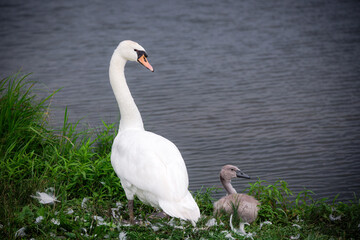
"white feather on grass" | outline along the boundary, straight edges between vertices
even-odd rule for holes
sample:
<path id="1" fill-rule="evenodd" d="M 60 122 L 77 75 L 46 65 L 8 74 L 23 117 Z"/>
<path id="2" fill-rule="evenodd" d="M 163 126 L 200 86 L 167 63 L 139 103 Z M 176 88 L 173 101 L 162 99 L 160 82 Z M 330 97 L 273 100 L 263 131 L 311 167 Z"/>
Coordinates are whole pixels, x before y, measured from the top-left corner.
<path id="1" fill-rule="evenodd" d="M 37 223 L 37 224 L 41 222 L 44 218 L 43 216 L 40 216 L 36 218 L 35 223 Z"/>
<path id="2" fill-rule="evenodd" d="M 124 232 L 120 232 L 119 235 L 119 240 L 126 240 L 126 235 L 128 235 Z"/>
<path id="3" fill-rule="evenodd" d="M 51 221 L 54 225 L 60 225 L 60 221 L 57 219 L 52 218 Z"/>
<path id="4" fill-rule="evenodd" d="M 55 195 L 52 193 L 40 192 L 36 192 L 37 196 L 30 196 L 37 199 L 38 199 L 41 204 L 54 204 L 56 202 L 60 202 L 60 201 L 56 199 Z"/>
<path id="5" fill-rule="evenodd" d="M 84 198 L 82 201 L 81 206 L 82 208 L 86 208 L 87 207 L 86 203 L 89 199 L 88 198 Z"/>
<path id="6" fill-rule="evenodd" d="M 290 239 L 292 240 L 296 240 L 300 238 L 300 234 L 295 235 L 297 236 L 290 236 Z M 293 224 L 292 226 L 297 228 L 300 229 L 301 229 L 301 226 L 297 224 Z"/>
<path id="7" fill-rule="evenodd" d="M 66 214 L 70 215 L 74 213 L 74 210 L 70 208 L 69 207 L 66 213 Z"/>
<path id="8" fill-rule="evenodd" d="M 291 226 L 296 227 L 299 229 L 301 229 L 301 226 L 297 224 L 294 224 Z"/>
<path id="9" fill-rule="evenodd" d="M 297 236 L 290 236 L 290 239 L 292 240 L 296 240 L 300 238 L 300 234 L 295 235 Z"/>
<path id="10" fill-rule="evenodd" d="M 180 221 L 181 226 L 176 225 L 175 220 L 174 222 L 174 218 L 170 218 L 172 219 L 168 222 L 168 225 L 178 229 L 184 229 L 184 226 L 182 226 L 184 222 L 182 221 Z"/>
<path id="11" fill-rule="evenodd" d="M 104 225 L 108 225 L 101 216 L 93 216 L 93 218 L 96 222 L 97 220 L 97 226 Z"/>
<path id="12" fill-rule="evenodd" d="M 336 210 L 333 206 L 332 208 L 332 212 L 329 216 L 329 219 L 332 221 L 336 221 L 341 220 L 341 215 L 335 217 L 332 213 L 337 211 Z"/>
<path id="13" fill-rule="evenodd" d="M 261 230 L 262 226 L 267 224 L 270 225 L 273 223 L 269 221 L 265 221 L 261 223 L 260 224 L 260 228 Z"/>
<path id="14" fill-rule="evenodd" d="M 25 229 L 26 231 L 26 227 L 24 227 L 20 228 L 19 230 L 17 230 L 15 234 L 15 238 L 19 237 L 22 238 L 20 237 L 25 237 L 26 236 Z"/>
<path id="15" fill-rule="evenodd" d="M 119 212 L 119 210 L 122 206 L 121 202 L 116 202 L 116 206 L 118 207 L 114 208 L 111 208 L 113 218 L 116 219 L 120 218 L 120 213 L 119 215 L 115 212 Z"/>
<path id="16" fill-rule="evenodd" d="M 230 218 L 230 226 L 232 231 L 238 234 L 247 238 L 249 238 L 253 239 L 253 233 L 246 233 L 244 228 L 246 224 L 247 225 L 251 225 L 249 223 L 245 222 L 240 222 L 239 229 L 234 228 L 232 223 L 232 219 L 233 215 L 231 213 Z"/>
<path id="17" fill-rule="evenodd" d="M 225 237 L 226 239 L 235 240 L 234 236 L 233 238 L 231 234 L 232 233 L 230 233 L 227 231 L 224 231 L 220 232 L 227 235 Z"/>
<path id="18" fill-rule="evenodd" d="M 217 226 L 217 223 L 215 218 L 211 218 L 206 224 L 207 227 Z"/>
<path id="19" fill-rule="evenodd" d="M 341 215 L 335 217 L 335 215 L 334 217 L 332 213 L 331 215 L 330 213 L 329 218 L 331 221 L 336 221 L 341 220 Z"/>
<path id="20" fill-rule="evenodd" d="M 151 225 L 151 227 L 155 233 L 157 231 L 161 228 L 159 226 L 155 225 Z"/>

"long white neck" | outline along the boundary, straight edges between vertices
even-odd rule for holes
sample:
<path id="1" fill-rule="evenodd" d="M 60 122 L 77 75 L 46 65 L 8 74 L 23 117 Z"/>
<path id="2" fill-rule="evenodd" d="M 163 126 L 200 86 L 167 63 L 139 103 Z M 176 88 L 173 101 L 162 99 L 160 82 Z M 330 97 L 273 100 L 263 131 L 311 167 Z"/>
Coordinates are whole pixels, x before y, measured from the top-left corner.
<path id="1" fill-rule="evenodd" d="M 227 192 L 227 194 L 233 194 L 238 192 L 233 188 L 233 187 L 231 183 L 231 181 L 225 179 L 221 176 L 220 175 L 220 179 L 221 181 L 223 186 Z"/>
<path id="2" fill-rule="evenodd" d="M 119 132 L 128 129 L 139 129 L 144 130 L 143 122 L 139 111 L 133 99 L 126 81 L 124 72 L 125 64 L 128 61 L 115 51 L 110 61 L 109 74 L 110 82 L 120 110 L 121 118 L 119 126 Z"/>

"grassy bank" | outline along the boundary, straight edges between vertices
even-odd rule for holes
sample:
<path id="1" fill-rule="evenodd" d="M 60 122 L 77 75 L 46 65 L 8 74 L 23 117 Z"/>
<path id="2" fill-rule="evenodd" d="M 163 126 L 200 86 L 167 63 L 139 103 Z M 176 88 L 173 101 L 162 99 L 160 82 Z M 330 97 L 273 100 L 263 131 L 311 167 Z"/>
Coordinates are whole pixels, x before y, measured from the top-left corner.
<path id="1" fill-rule="evenodd" d="M 246 226 L 245 230 L 253 235 L 244 236 L 231 229 L 228 215 L 214 220 L 212 213 L 212 194 L 217 189 L 202 189 L 193 193 L 203 215 L 195 228 L 189 223 L 173 219 L 152 219 L 151 215 L 156 210 L 135 200 L 135 214 L 139 223 L 133 227 L 125 223 L 128 216 L 125 194 L 111 166 L 110 159 L 111 144 L 116 132 L 116 124 L 103 124 L 102 129 L 77 130 L 78 123 L 73 124 L 68 122 L 67 110 L 64 111 L 64 123 L 60 130 L 51 129 L 48 125 L 49 102 L 53 94 L 42 100 L 36 100 L 32 94 L 33 83 L 27 80 L 27 75 L 16 74 L 1 80 L 0 90 L 0 239 L 130 239 L 241 239 L 245 238 L 266 239 L 360 239 L 360 202 L 355 195 L 353 200 L 345 203 L 336 201 L 314 200 L 312 191 L 305 190 L 294 197 L 286 182 L 281 181 L 271 184 L 260 180 L 250 185 L 247 191 L 261 201 L 262 205 L 258 220 L 250 226 Z M 43 204 L 36 198 L 37 192 L 46 192 L 57 197 L 53 204 Z M 239 220 L 234 217 L 233 226 L 238 227 Z"/>

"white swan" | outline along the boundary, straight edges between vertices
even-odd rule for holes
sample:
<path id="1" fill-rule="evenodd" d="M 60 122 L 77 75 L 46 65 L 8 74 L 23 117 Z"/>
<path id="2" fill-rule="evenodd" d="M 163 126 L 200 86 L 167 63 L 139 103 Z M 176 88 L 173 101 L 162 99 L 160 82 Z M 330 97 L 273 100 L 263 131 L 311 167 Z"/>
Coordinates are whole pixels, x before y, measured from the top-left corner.
<path id="1" fill-rule="evenodd" d="M 137 61 L 150 70 L 154 71 L 152 67 L 147 60 L 147 55 L 143 47 L 137 43 L 129 40 L 126 40 L 121 42 L 115 50 L 110 61 L 109 74 L 110 82 L 120 109 L 121 117 L 119 131 L 113 143 L 111 157 L 111 163 L 125 191 L 128 203 L 130 222 L 134 224 L 133 203 L 135 195 L 143 202 L 157 208 L 161 208 L 164 212 L 173 217 L 191 221 L 193 226 L 200 216 L 200 212 L 198 207 L 191 194 L 188 190 L 188 176 L 186 167 L 183 159 L 177 147 L 169 140 L 151 132 L 145 131 L 140 113 L 132 97 L 126 82 L 124 72 L 124 68 L 127 61 Z"/>
<path id="2" fill-rule="evenodd" d="M 220 180 L 224 187 L 227 192 L 227 195 L 221 198 L 221 199 L 214 203 L 214 215 L 221 215 L 223 211 L 228 214 L 232 214 L 236 210 L 238 215 L 242 220 L 243 222 L 250 223 L 254 222 L 256 220 L 259 210 L 260 202 L 253 197 L 249 195 L 245 194 L 238 194 L 231 184 L 231 179 L 236 177 L 241 178 L 250 178 L 247 174 L 243 173 L 240 169 L 235 166 L 231 165 L 226 165 L 221 168 L 220 174 Z"/>

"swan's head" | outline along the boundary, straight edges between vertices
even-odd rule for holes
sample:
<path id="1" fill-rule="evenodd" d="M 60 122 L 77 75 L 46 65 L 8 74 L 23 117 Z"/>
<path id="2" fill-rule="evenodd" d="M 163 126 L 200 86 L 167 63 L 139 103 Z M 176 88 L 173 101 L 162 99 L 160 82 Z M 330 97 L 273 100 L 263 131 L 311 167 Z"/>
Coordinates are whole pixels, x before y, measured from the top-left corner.
<path id="1" fill-rule="evenodd" d="M 148 69 L 153 72 L 154 70 L 152 66 L 149 63 L 147 59 L 148 56 L 145 50 L 142 46 L 135 42 L 130 40 L 125 40 L 120 43 L 116 50 L 123 58 L 129 61 L 136 61 L 138 62 Z"/>
<path id="2" fill-rule="evenodd" d="M 250 177 L 239 169 L 238 167 L 231 165 L 226 165 L 224 166 L 223 166 L 220 172 L 220 178 L 225 179 L 223 180 L 231 181 L 232 178 L 237 178 L 235 177 L 241 178 L 245 178 L 250 179 Z"/>

